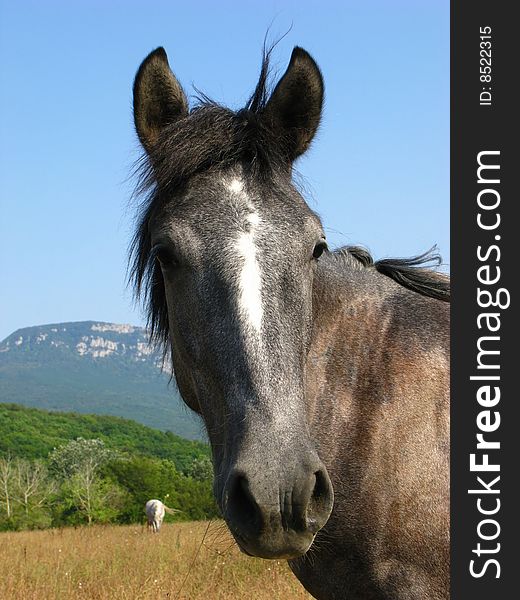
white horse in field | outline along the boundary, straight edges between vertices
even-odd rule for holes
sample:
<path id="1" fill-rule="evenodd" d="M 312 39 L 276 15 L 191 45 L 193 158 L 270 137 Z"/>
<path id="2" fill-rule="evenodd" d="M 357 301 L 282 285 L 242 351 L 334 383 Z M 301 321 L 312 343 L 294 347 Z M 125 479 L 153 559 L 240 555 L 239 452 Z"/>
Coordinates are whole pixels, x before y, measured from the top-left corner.
<path id="1" fill-rule="evenodd" d="M 158 533 L 162 524 L 166 511 L 170 514 L 175 514 L 183 511 L 167 507 L 162 501 L 153 498 L 146 503 L 145 508 L 148 524 L 148 528 L 154 533 Z"/>

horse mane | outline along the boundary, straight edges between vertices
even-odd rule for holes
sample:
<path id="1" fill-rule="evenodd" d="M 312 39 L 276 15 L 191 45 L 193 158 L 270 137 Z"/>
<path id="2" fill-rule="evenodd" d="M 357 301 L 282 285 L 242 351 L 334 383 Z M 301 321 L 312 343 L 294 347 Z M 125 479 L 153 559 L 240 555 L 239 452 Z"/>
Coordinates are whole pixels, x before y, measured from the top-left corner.
<path id="1" fill-rule="evenodd" d="M 425 296 L 450 303 L 450 275 L 433 270 L 442 264 L 442 259 L 438 252 L 436 246 L 422 254 L 407 258 L 392 258 L 375 261 L 367 249 L 359 246 L 345 246 L 334 250 L 331 254 L 349 266 L 355 265 L 365 268 L 373 269 L 397 282 L 404 287 Z"/>

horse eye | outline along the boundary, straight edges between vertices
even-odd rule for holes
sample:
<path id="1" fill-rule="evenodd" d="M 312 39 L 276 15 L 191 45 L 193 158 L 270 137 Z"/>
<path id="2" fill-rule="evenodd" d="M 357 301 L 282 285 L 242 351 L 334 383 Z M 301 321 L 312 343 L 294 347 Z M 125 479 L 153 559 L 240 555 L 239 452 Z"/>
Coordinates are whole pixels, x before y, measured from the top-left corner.
<path id="1" fill-rule="evenodd" d="M 170 249 L 166 247 L 161 245 L 153 246 L 152 253 L 154 258 L 158 260 L 162 267 L 173 266 L 177 262 L 173 253 Z"/>
<path id="2" fill-rule="evenodd" d="M 328 247 L 327 248 L 327 243 L 324 241 L 319 241 L 315 246 L 313 252 L 313 257 L 314 259 L 318 259 Z"/>

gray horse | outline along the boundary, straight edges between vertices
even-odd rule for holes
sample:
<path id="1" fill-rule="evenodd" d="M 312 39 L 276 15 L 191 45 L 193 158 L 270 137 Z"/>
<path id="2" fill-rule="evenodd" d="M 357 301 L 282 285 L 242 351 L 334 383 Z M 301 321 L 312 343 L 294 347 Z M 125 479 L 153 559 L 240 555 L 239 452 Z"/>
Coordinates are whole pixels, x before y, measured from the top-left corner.
<path id="1" fill-rule="evenodd" d="M 292 183 L 292 163 L 307 150 L 319 125 L 323 100 L 323 80 L 318 66 L 306 51 L 295 47 L 287 70 L 271 93 L 267 89 L 269 51 L 265 56 L 257 88 L 245 108 L 234 113 L 204 97 L 190 110 L 184 92 L 169 67 L 165 51 L 159 47 L 144 60 L 134 82 L 134 118 L 144 151 L 139 192 L 146 193 L 133 243 L 131 275 L 138 295 L 145 297 L 153 338 L 171 351 L 176 381 L 185 403 L 202 416 L 210 438 L 215 472 L 214 493 L 223 515 L 241 550 L 253 556 L 285 559 L 304 586 L 318 599 L 447 599 L 449 589 L 449 278 L 427 267 L 439 257 L 427 254 L 407 260 L 374 261 L 364 249 L 349 247 L 329 252 L 320 219 L 311 211 Z"/>

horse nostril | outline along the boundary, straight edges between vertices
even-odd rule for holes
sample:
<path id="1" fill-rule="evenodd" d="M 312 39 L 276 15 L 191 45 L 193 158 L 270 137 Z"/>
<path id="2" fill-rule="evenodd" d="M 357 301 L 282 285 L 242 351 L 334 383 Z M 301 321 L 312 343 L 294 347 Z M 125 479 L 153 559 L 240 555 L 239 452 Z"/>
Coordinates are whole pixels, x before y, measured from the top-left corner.
<path id="1" fill-rule="evenodd" d="M 262 524 L 261 511 L 250 490 L 249 482 L 245 474 L 241 473 L 236 473 L 232 478 L 229 484 L 229 490 L 227 506 L 227 514 L 232 521 L 239 526 L 244 533 L 251 533 L 259 531 Z"/>
<path id="2" fill-rule="evenodd" d="M 325 525 L 331 512 L 333 497 L 332 487 L 325 467 L 319 463 L 311 470 L 302 468 L 297 479 L 286 486 L 273 485 L 269 478 L 251 479 L 242 468 L 233 470 L 227 479 L 224 509 L 224 515 L 237 541 L 250 543 L 261 538 L 272 543 L 285 537 L 289 540 L 302 539 L 310 540 L 309 535 L 314 535 Z"/>
<path id="3" fill-rule="evenodd" d="M 314 473 L 315 481 L 313 490 L 307 507 L 306 516 L 306 523 L 309 530 L 314 533 L 321 529 L 327 520 L 331 510 L 333 497 L 332 486 L 328 475 L 324 469 L 320 469 Z"/>

